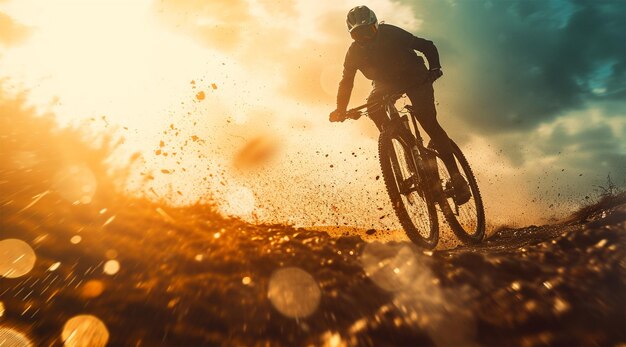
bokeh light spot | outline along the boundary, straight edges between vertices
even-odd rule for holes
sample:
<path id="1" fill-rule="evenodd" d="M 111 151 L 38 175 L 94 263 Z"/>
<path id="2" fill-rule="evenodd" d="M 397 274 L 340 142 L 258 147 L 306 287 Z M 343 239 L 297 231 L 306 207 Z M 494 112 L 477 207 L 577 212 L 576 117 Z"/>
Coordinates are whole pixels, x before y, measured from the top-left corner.
<path id="1" fill-rule="evenodd" d="M 0 277 L 15 278 L 25 275 L 31 271 L 34 266 L 36 259 L 35 251 L 24 241 L 17 239 L 6 239 L 1 241 L 0 242 Z"/>
<path id="2" fill-rule="evenodd" d="M 406 288 L 414 282 L 416 276 L 418 275 L 419 267 L 418 259 L 410 246 L 404 244 L 394 245 L 390 245 L 377 242 L 366 244 L 366 246 L 361 256 L 361 263 L 365 272 L 374 283 L 381 288 L 388 291 L 398 291 Z"/>
<path id="3" fill-rule="evenodd" d="M 58 269 L 60 267 L 61 263 L 62 262 L 55 262 L 55 263 L 51 265 L 48 269 L 48 271 L 54 271 Z"/>
<path id="4" fill-rule="evenodd" d="M 53 181 L 54 183 L 54 190 L 62 197 L 69 202 L 74 203 L 89 204 L 92 200 L 97 188 L 97 181 L 92 171 L 85 165 L 72 165 L 58 172 Z"/>
<path id="5" fill-rule="evenodd" d="M 70 240 L 71 243 L 73 244 L 77 244 L 81 242 L 82 241 L 82 237 L 78 235 L 74 235 Z"/>
<path id="6" fill-rule="evenodd" d="M 33 346 L 31 341 L 23 334 L 13 329 L 9 328 L 0 327 L 0 346 L 15 347 L 27 347 Z"/>
<path id="7" fill-rule="evenodd" d="M 74 317 L 67 321 L 63 328 L 61 337 L 66 347 L 80 347 L 84 346 L 97 347 L 105 347 L 109 338 L 109 333 L 104 323 L 96 317 L 91 315 L 80 315 Z"/>
<path id="8" fill-rule="evenodd" d="M 98 280 L 90 280 L 83 285 L 80 293 L 81 297 L 86 298 L 94 298 L 100 296 L 103 292 L 105 288 L 105 286 L 103 282 Z"/>
<path id="9" fill-rule="evenodd" d="M 114 260 L 109 260 L 104 264 L 104 268 L 103 269 L 104 273 L 110 275 L 114 275 L 119 271 L 120 267 L 120 265 L 118 261 Z"/>
<path id="10" fill-rule="evenodd" d="M 314 313 L 317 309 L 319 305 L 321 297 L 321 292 L 318 285 L 312 276 L 304 270 L 294 267 L 289 267 L 277 270 L 271 276 L 268 286 L 268 297 L 275 308 L 282 314 L 291 318 L 304 318 Z"/>

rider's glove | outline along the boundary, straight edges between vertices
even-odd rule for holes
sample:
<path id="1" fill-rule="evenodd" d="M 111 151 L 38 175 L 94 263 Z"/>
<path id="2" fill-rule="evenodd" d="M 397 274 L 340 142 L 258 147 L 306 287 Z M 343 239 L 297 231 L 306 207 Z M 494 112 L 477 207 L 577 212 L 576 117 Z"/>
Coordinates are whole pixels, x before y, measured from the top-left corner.
<path id="1" fill-rule="evenodd" d="M 335 110 L 330 113 L 329 118 L 330 122 L 343 122 L 346 118 L 346 112 L 344 111 L 339 110 Z"/>
<path id="2" fill-rule="evenodd" d="M 429 79 L 431 83 L 435 81 L 443 75 L 441 68 L 437 68 L 429 70 L 428 75 L 428 79 Z"/>

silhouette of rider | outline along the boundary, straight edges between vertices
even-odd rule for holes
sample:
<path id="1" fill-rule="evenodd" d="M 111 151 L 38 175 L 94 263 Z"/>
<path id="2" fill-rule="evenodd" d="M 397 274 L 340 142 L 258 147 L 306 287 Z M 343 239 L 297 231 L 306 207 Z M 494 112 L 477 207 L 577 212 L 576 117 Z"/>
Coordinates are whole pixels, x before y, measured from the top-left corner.
<path id="1" fill-rule="evenodd" d="M 450 174 L 455 191 L 455 200 L 460 204 L 469 200 L 470 192 L 467 183 L 461 175 L 454 159 L 449 137 L 437 120 L 432 82 L 443 75 L 441 68 L 438 51 L 433 42 L 416 36 L 398 27 L 387 24 L 379 24 L 375 13 L 366 6 L 357 6 L 350 10 L 347 16 L 347 24 L 349 32 L 354 41 L 350 46 L 345 57 L 343 73 L 338 89 L 336 110 L 330 113 L 330 122 L 345 121 L 347 107 L 353 87 L 356 71 L 360 70 L 366 78 L 372 80 L 373 89 L 367 99 L 368 103 L 380 100 L 383 96 L 394 92 L 405 91 L 413 106 L 421 125 L 431 138 Z M 373 121 L 381 132 L 388 118 L 382 107 L 368 109 L 369 116 Z M 428 61 L 429 69 L 427 69 L 424 60 L 416 54 L 415 50 L 422 52 Z"/>

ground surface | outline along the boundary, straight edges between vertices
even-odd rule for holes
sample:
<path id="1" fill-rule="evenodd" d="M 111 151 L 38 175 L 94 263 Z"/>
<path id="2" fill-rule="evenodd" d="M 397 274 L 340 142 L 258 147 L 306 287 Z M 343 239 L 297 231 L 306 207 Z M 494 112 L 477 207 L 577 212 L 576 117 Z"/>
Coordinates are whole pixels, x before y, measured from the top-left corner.
<path id="1" fill-rule="evenodd" d="M 614 345 L 625 340 L 625 244 L 625 205 L 594 212 L 585 221 L 575 220 L 561 224 L 499 231 L 484 244 L 445 251 L 423 252 L 404 242 L 367 243 L 355 236 L 332 238 L 327 233 L 275 225 L 252 225 L 219 217 L 209 208 L 200 206 L 170 210 L 136 200 L 102 212 L 103 206 L 68 204 L 49 195 L 37 202 L 42 207 L 23 210 L 24 203 L 2 201 L 2 238 L 18 238 L 32 245 L 38 259 L 31 273 L 16 279 L 0 279 L 0 299 L 5 309 L 0 324 L 23 332 L 37 345 L 60 343 L 64 324 L 75 315 L 91 314 L 106 324 L 111 345 L 249 345 L 253 344 L 404 345 L 539 345 L 543 344 L 576 345 Z M 121 267 L 113 276 L 103 272 L 105 262 L 114 258 Z M 76 245 L 69 240 L 78 234 L 82 238 Z M 58 269 L 49 270 L 58 261 Z"/>

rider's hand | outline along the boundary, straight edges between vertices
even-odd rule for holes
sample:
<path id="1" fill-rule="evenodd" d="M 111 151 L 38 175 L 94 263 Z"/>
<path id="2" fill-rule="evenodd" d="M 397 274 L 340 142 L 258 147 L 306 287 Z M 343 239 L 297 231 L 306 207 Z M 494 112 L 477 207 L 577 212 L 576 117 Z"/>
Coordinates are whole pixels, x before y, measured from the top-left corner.
<path id="1" fill-rule="evenodd" d="M 330 113 L 329 118 L 330 122 L 343 122 L 346 118 L 346 112 L 344 111 L 339 110 L 335 110 Z"/>
<path id="2" fill-rule="evenodd" d="M 437 68 L 429 70 L 428 75 L 428 79 L 429 79 L 431 83 L 435 81 L 443 75 L 441 68 Z"/>

